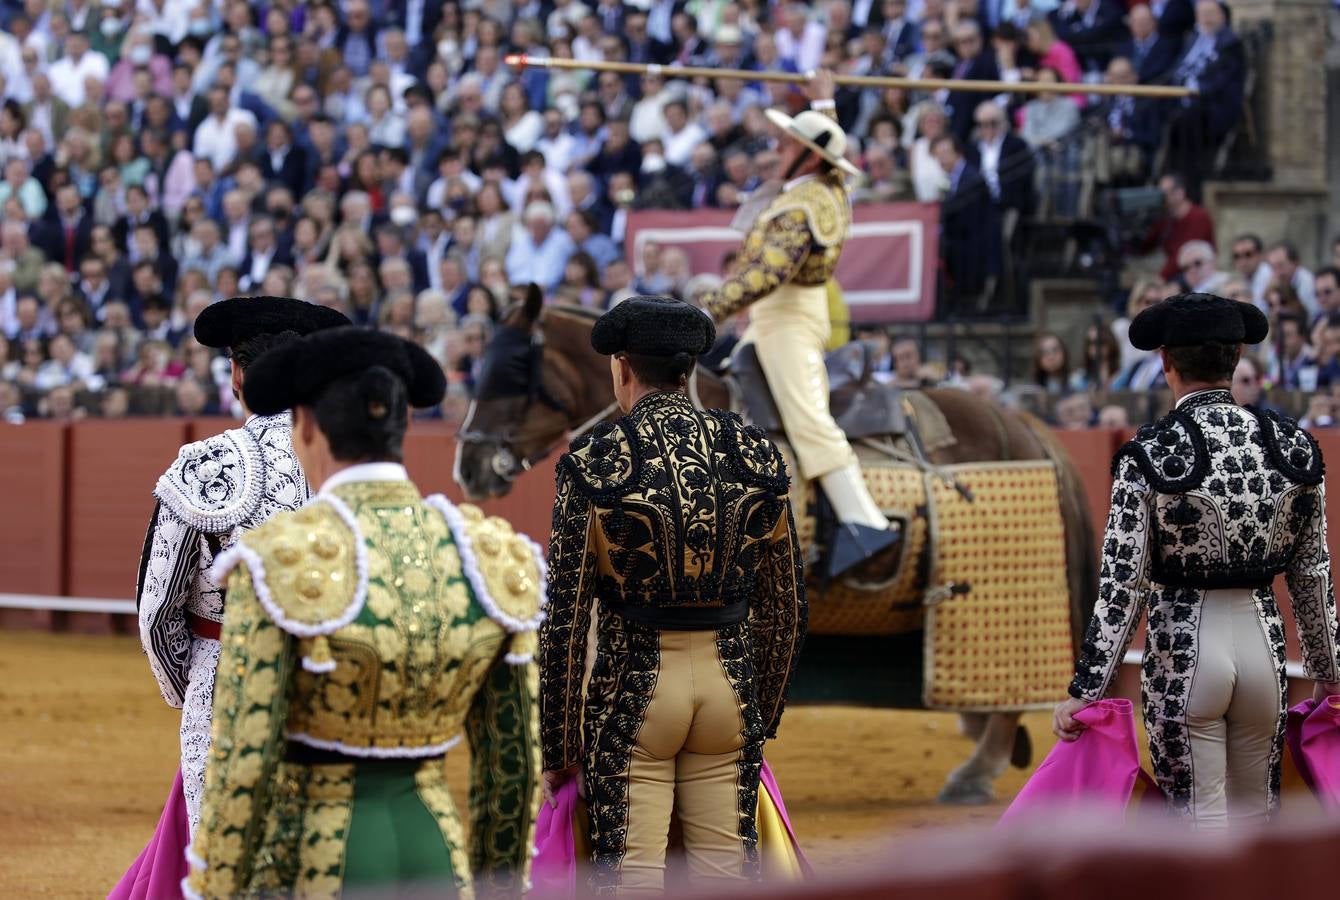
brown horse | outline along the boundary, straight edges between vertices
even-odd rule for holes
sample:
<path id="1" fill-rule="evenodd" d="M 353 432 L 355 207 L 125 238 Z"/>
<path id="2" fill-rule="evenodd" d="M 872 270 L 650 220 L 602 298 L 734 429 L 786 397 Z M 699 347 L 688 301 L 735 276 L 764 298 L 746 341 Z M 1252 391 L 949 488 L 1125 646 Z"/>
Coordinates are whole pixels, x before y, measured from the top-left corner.
<path id="1" fill-rule="evenodd" d="M 478 500 L 504 495 L 531 464 L 550 454 L 573 429 L 589 427 L 610 413 L 613 399 L 608 359 L 592 350 L 589 339 L 595 316 L 585 309 L 557 306 L 541 309 L 539 296 L 533 291 L 531 298 L 508 309 L 486 350 L 477 386 L 477 396 L 462 427 L 453 476 L 470 498 Z M 1076 644 L 1096 596 L 1095 556 L 1092 529 L 1081 479 L 1067 455 L 1045 426 L 1028 415 L 1005 413 L 968 393 L 955 390 L 930 390 L 925 392 L 945 415 L 956 443 L 929 456 L 933 464 L 991 461 L 1053 460 L 1057 468 L 1066 536 L 1067 576 Z M 977 742 L 973 755 L 952 773 L 939 798 L 944 803 L 981 803 L 991 800 L 993 782 L 1011 762 L 1028 765 L 1027 735 L 1019 725 L 1020 711 L 962 715 L 962 732 Z M 714 378 L 698 378 L 697 397 L 706 407 L 730 407 L 726 386 Z M 812 593 L 813 604 L 824 602 Z"/>

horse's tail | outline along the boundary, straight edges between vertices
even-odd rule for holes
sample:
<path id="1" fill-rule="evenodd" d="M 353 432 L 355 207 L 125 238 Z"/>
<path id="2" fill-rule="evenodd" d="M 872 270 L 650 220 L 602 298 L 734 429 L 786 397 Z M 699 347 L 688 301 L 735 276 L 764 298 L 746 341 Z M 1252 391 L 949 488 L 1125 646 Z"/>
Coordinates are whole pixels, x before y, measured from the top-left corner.
<path id="1" fill-rule="evenodd" d="M 1097 598 L 1098 584 L 1096 541 L 1087 496 L 1082 479 L 1068 453 L 1049 427 L 1032 415 L 1020 413 L 1019 417 L 1043 447 L 1046 454 L 1056 467 L 1062 516 L 1066 537 L 1067 579 L 1072 613 L 1072 636 L 1077 652 Z"/>

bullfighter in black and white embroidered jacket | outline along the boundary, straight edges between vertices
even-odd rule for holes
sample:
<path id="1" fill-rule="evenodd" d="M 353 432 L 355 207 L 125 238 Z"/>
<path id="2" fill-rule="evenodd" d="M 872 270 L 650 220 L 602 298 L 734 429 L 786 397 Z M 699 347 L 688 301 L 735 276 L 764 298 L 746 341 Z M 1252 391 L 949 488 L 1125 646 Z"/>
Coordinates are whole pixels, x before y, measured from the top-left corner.
<path id="1" fill-rule="evenodd" d="M 1315 440 L 1293 422 L 1272 413 L 1238 406 L 1227 387 L 1243 343 L 1258 343 L 1266 334 L 1265 317 L 1252 306 L 1205 295 L 1181 295 L 1150 308 L 1133 322 L 1129 337 L 1139 349 L 1162 349 L 1177 408 L 1157 423 L 1145 426 L 1115 456 L 1110 510 L 1104 540 L 1099 599 L 1085 637 L 1070 691 L 1073 698 L 1057 707 L 1058 735 L 1072 740 L 1079 732 L 1070 714 L 1107 694 L 1146 607 L 1149 622 L 1142 671 L 1144 714 L 1155 775 L 1170 804 L 1200 829 L 1222 829 L 1232 822 L 1263 821 L 1277 810 L 1286 708 L 1285 635 L 1272 584 L 1279 574 L 1285 575 L 1299 633 L 1305 670 L 1321 694 L 1334 690 L 1340 674 L 1337 658 L 1337 622 L 1326 536 L 1323 459 Z"/>
<path id="2" fill-rule="evenodd" d="M 292 448 L 290 418 L 288 412 L 272 416 L 250 416 L 242 427 L 182 447 L 175 461 L 153 489 L 157 503 L 146 538 L 139 572 L 137 602 L 141 641 L 165 702 L 182 710 L 181 741 L 183 790 L 192 829 L 197 824 L 210 739 L 210 721 L 214 675 L 220 652 L 219 633 L 224 607 L 223 590 L 207 575 L 217 554 L 232 544 L 241 531 L 257 527 L 279 511 L 298 508 L 309 500 L 309 487 Z M 247 365 L 264 351 L 314 330 L 348 324 L 348 319 L 338 312 L 288 298 L 237 298 L 214 304 L 197 318 L 194 336 L 204 345 L 232 351 L 234 391 L 239 390 Z"/>

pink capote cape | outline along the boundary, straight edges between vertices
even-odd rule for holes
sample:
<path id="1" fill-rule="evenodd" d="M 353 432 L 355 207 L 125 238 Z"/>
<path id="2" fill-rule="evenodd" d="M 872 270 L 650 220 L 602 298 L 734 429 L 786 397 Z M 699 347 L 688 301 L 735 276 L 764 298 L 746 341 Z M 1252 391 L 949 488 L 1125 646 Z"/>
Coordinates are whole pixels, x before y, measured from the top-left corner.
<path id="1" fill-rule="evenodd" d="M 1118 822 L 1123 816 L 1139 780 L 1153 788 L 1153 781 L 1141 769 L 1132 702 L 1118 698 L 1095 702 L 1077 712 L 1073 718 L 1087 727 L 1075 742 L 1059 741 L 1003 814 L 997 825 L 1004 825 L 1032 815 L 1080 807 L 1101 814 L 1108 813 Z"/>
<path id="2" fill-rule="evenodd" d="M 178 900 L 181 896 L 181 882 L 188 875 L 185 850 L 190 838 L 189 824 L 180 771 L 178 770 L 156 829 L 145 848 L 108 895 L 108 900 Z"/>
<path id="3" fill-rule="evenodd" d="M 564 900 L 575 896 L 577 884 L 577 860 L 590 854 L 585 839 L 585 809 L 578 795 L 576 779 L 569 779 L 555 795 L 556 807 L 544 802 L 537 817 L 535 847 L 531 876 L 533 896 L 545 900 Z M 756 818 L 759 836 L 759 848 L 765 881 L 790 881 L 813 877 L 813 870 L 799 847 L 775 778 L 765 760 L 761 768 L 758 812 Z"/>
<path id="4" fill-rule="evenodd" d="M 1288 712 L 1285 737 L 1293 762 L 1305 782 L 1326 808 L 1340 809 L 1340 696 L 1330 696 L 1321 705 L 1310 699 L 1291 708 Z"/>

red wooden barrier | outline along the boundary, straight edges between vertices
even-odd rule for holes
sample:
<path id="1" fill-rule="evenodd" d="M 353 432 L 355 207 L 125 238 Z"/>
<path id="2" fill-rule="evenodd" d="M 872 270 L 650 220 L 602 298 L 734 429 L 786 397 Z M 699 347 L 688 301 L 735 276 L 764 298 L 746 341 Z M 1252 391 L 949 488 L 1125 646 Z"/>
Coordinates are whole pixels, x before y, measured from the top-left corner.
<path id="1" fill-rule="evenodd" d="M 74 596 L 120 598 L 133 596 L 146 526 L 155 504 L 151 492 L 157 479 L 173 461 L 186 436 L 187 426 L 183 420 L 144 419 L 138 420 L 80 422 L 70 426 L 69 465 L 68 575 L 67 592 Z M 75 617 L 85 626 L 101 630 L 108 628 L 108 616 L 88 617 L 81 614 Z"/>
<path id="2" fill-rule="evenodd" d="M 1095 536 L 1095 546 L 1099 546 L 1105 525 L 1111 490 L 1111 480 L 1110 467 L 1111 459 L 1122 438 L 1121 432 L 1108 429 L 1076 430 L 1057 430 L 1055 435 L 1070 455 L 1085 485 Z"/>
<path id="3" fill-rule="evenodd" d="M 0 426 L 0 502 L 5 515 L 0 515 L 0 593 L 64 594 L 66 496 L 66 440 L 64 427 L 55 423 L 36 422 L 17 426 Z M 16 627 L 50 628 L 54 617 L 48 611 L 0 610 L 0 624 Z"/>

